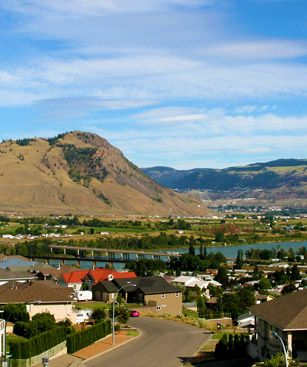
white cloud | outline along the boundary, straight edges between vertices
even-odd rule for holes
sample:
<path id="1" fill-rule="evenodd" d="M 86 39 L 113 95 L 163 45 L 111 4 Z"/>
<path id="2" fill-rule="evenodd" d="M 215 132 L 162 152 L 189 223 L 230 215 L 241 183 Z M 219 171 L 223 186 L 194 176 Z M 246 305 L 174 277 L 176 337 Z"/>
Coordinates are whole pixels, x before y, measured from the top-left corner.
<path id="1" fill-rule="evenodd" d="M 45 15 L 52 13 L 58 16 L 68 17 L 77 16 L 93 16 L 117 13 L 129 13 L 148 12 L 165 10 L 178 6 L 191 8 L 196 7 L 213 5 L 217 0 L 131 0 L 127 1 L 119 0 L 76 0 L 72 1 L 68 0 L 46 0 L 42 1 L 38 0 L 25 0 L 21 1 L 17 0 L 6 0 L 6 2 L 2 5 L 5 9 L 24 14 Z"/>
<path id="2" fill-rule="evenodd" d="M 209 167 L 223 167 L 237 164 L 237 162 L 246 163 L 252 163 L 259 160 L 268 161 L 276 158 L 287 157 L 303 158 L 306 154 L 307 124 L 307 116 L 294 116 L 282 117 L 274 114 L 264 113 L 256 116 L 230 115 L 225 111 L 205 110 L 206 118 L 202 121 L 191 121 L 188 117 L 183 121 L 175 121 L 179 112 L 185 116 L 189 113 L 193 116 L 198 110 L 194 108 L 162 108 L 150 110 L 141 115 L 131 117 L 131 121 L 136 121 L 138 125 L 132 125 L 128 123 L 124 129 L 117 132 L 108 130 L 92 125 L 91 129 L 104 136 L 123 151 L 133 162 L 140 166 L 169 165 L 178 168 Z M 167 123 L 164 119 L 165 115 L 169 119 Z"/>
<path id="3" fill-rule="evenodd" d="M 230 100 L 252 98 L 261 98 L 287 96 L 307 96 L 307 66 L 301 65 L 261 64 L 228 67 L 204 63 L 191 59 L 161 52 L 156 54 L 103 59 L 103 58 L 84 60 L 79 58 L 66 61 L 50 58 L 16 68 L 1 71 L 0 78 L 4 79 L 1 88 L 3 95 L 7 94 L 5 101 L 1 100 L 0 104 L 7 105 L 21 104 L 25 101 L 36 101 L 53 98 L 98 97 L 110 100 L 126 100 L 130 103 L 134 99 L 136 104 L 141 100 L 171 101 L 176 99 L 191 100 Z M 25 96 L 19 100 L 14 97 L 14 93 Z M 194 116 L 198 119 L 202 116 Z"/>
<path id="4" fill-rule="evenodd" d="M 203 53 L 213 56 L 227 58 L 227 60 L 232 59 L 239 59 L 244 60 L 248 59 L 253 60 L 262 60 L 289 59 L 307 56 L 307 42 L 305 41 L 272 40 L 252 40 L 246 41 L 231 42 L 211 47 Z"/>

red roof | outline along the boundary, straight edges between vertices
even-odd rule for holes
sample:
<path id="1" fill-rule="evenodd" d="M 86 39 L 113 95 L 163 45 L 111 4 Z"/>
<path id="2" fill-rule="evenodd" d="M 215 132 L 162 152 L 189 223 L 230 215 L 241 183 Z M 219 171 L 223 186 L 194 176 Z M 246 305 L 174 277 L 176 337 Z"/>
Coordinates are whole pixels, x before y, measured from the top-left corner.
<path id="1" fill-rule="evenodd" d="M 66 283 L 82 283 L 85 277 L 87 277 L 91 279 L 94 283 L 102 281 L 107 280 L 109 275 L 113 275 L 114 279 L 136 278 L 137 277 L 135 273 L 136 272 L 119 272 L 115 270 L 102 268 L 98 268 L 94 270 L 78 270 L 70 272 L 63 272 L 61 276 L 65 282 Z"/>
<path id="2" fill-rule="evenodd" d="M 95 283 L 98 282 L 102 281 L 107 280 L 109 275 L 113 275 L 114 279 L 137 278 L 135 272 L 119 272 L 115 270 L 102 268 L 98 268 L 98 269 L 88 271 L 87 273 L 88 277 L 92 279 Z"/>
<path id="3" fill-rule="evenodd" d="M 70 283 L 82 283 L 82 280 L 84 277 L 89 271 L 90 270 L 75 270 L 77 271 L 67 272 L 63 272 L 61 276 L 67 284 Z"/>

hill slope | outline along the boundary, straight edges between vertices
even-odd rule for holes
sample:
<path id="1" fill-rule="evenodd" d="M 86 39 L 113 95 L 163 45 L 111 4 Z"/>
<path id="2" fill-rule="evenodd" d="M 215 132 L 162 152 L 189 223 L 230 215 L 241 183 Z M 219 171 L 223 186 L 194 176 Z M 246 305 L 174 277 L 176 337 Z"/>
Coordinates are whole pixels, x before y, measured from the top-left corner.
<path id="1" fill-rule="evenodd" d="M 206 214 L 206 208 L 201 202 L 190 196 L 177 194 L 171 190 L 163 188 L 141 172 L 138 168 L 125 158 L 121 152 L 110 144 L 104 139 L 94 134 L 75 131 L 50 139 L 25 139 L 17 141 L 7 141 L 0 144 L 0 211 L 9 212 L 40 214 L 65 214 L 70 213 L 103 215 L 122 214 L 165 215 L 201 215 Z"/>
<path id="2" fill-rule="evenodd" d="M 205 169 L 177 170 L 167 167 L 162 167 L 144 168 L 143 171 L 155 180 L 164 186 L 185 191 L 194 190 L 207 190 L 209 199 L 251 198 L 270 200 L 301 199 L 306 199 L 307 195 L 307 160 L 285 159 L 278 160 L 265 163 L 257 163 L 240 167 L 232 167 L 224 169 Z"/>

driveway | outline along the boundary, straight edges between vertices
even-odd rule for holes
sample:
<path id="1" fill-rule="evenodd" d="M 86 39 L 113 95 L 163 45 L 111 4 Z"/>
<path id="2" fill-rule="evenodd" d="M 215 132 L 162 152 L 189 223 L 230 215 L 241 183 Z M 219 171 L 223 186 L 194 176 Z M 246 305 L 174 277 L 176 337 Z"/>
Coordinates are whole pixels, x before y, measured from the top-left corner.
<path id="1" fill-rule="evenodd" d="M 85 367 L 101 367 L 105 366 L 110 367 L 176 367 L 189 360 L 205 342 L 209 340 L 210 336 L 205 333 L 205 330 L 178 322 L 146 317 L 130 319 L 129 324 L 142 330 L 142 335 L 131 342 L 125 345 L 111 351 L 101 356 L 84 363 Z"/>

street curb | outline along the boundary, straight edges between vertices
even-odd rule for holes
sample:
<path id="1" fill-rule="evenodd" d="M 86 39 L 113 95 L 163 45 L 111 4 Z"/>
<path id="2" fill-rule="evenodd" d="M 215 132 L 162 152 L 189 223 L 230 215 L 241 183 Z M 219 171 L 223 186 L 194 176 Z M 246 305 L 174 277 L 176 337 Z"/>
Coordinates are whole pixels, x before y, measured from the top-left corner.
<path id="1" fill-rule="evenodd" d="M 132 338 L 127 340 L 124 342 L 120 344 L 118 344 L 113 346 L 113 345 L 108 349 L 95 355 L 83 360 L 83 363 L 86 363 L 94 359 L 111 351 L 118 348 L 135 340 L 141 336 L 142 336 L 143 333 L 141 329 L 133 328 L 139 332 L 139 334 L 138 335 Z"/>

